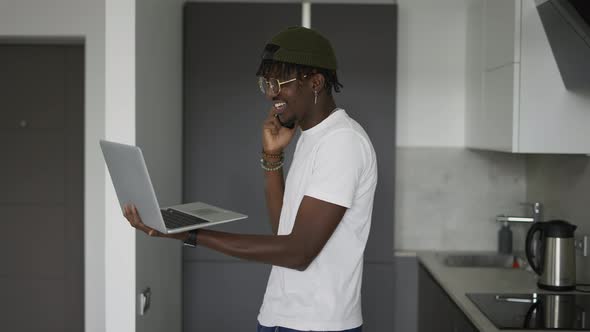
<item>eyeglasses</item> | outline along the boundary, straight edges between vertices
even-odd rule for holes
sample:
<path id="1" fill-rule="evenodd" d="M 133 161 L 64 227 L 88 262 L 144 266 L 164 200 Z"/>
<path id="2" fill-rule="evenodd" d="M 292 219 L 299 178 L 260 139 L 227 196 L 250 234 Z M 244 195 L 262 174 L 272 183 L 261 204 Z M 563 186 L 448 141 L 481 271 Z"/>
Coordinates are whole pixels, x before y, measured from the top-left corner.
<path id="1" fill-rule="evenodd" d="M 281 85 L 287 84 L 293 82 L 297 80 L 297 78 L 289 79 L 291 80 L 282 81 L 282 82 L 275 78 L 269 78 L 268 80 L 263 77 L 259 77 L 258 80 L 259 87 L 262 93 L 266 95 L 267 94 L 269 94 L 275 96 L 279 94 L 281 89 Z"/>

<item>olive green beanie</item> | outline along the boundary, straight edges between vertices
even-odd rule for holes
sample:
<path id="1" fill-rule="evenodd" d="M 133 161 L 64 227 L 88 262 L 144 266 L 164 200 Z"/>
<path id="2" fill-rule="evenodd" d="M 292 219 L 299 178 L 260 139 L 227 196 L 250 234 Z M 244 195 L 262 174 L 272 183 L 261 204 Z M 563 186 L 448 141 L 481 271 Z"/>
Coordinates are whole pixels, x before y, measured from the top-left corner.
<path id="1" fill-rule="evenodd" d="M 302 65 L 336 71 L 337 69 L 337 61 L 332 47 L 329 41 L 324 37 L 314 30 L 303 27 L 290 27 L 273 37 L 266 46 L 262 55 L 262 60 L 271 60 L 275 61 Z"/>

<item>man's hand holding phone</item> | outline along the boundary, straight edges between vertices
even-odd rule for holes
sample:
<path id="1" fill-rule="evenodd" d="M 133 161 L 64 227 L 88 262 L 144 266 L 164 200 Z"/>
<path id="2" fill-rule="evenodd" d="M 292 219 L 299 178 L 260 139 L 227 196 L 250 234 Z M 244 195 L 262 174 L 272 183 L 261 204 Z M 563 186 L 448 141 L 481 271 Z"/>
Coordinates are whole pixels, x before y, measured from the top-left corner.
<path id="1" fill-rule="evenodd" d="M 290 142 L 294 136 L 297 126 L 295 122 L 293 128 L 286 127 L 282 124 L 273 108 L 269 112 L 267 117 L 264 122 L 263 127 L 263 150 L 267 153 L 281 153 Z"/>

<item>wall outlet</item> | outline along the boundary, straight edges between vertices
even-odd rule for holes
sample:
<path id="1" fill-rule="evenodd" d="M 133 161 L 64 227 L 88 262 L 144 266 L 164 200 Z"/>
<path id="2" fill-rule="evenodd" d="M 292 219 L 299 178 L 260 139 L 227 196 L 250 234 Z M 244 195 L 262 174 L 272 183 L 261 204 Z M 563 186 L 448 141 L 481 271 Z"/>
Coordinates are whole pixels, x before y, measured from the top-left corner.
<path id="1" fill-rule="evenodd" d="M 584 235 L 574 240 L 576 251 L 576 255 L 585 257 L 588 256 L 588 245 L 589 237 L 588 235 Z"/>

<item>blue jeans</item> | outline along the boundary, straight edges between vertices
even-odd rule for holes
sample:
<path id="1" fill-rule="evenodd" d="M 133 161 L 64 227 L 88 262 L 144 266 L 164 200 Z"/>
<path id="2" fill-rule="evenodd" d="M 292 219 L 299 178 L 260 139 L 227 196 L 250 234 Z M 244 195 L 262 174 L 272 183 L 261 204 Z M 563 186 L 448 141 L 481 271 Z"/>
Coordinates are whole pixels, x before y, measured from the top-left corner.
<path id="1" fill-rule="evenodd" d="M 303 331 L 291 329 L 283 327 L 277 326 L 279 327 L 268 327 L 258 324 L 257 331 L 258 332 L 303 332 Z M 351 329 L 339 331 L 323 331 L 326 332 L 362 332 L 362 326 L 359 326 L 359 327 Z M 320 332 L 318 331 L 308 331 L 311 332 Z"/>

